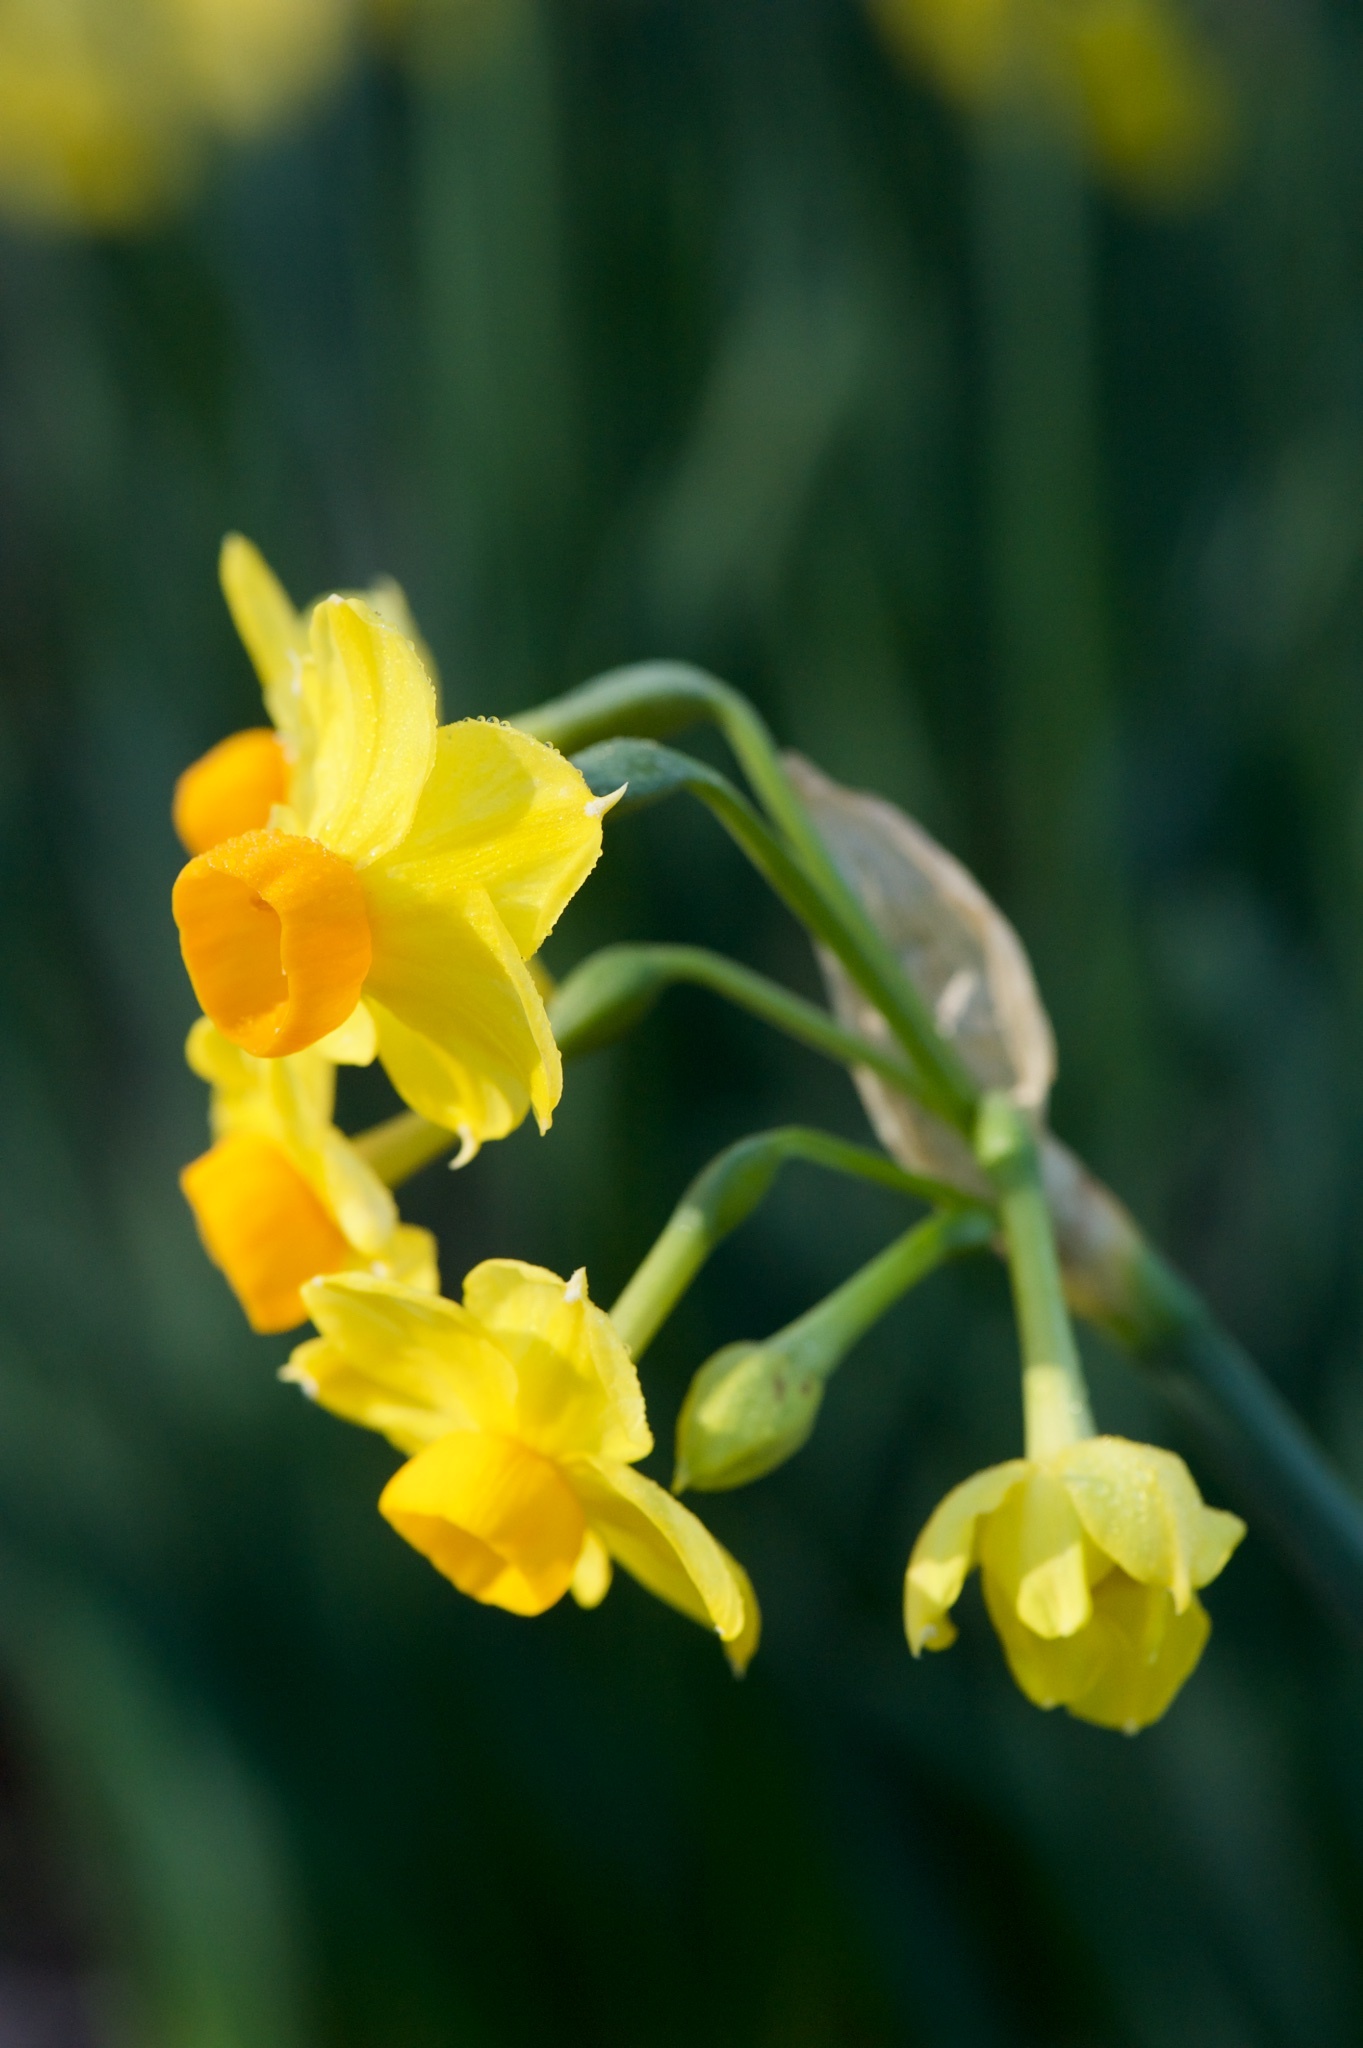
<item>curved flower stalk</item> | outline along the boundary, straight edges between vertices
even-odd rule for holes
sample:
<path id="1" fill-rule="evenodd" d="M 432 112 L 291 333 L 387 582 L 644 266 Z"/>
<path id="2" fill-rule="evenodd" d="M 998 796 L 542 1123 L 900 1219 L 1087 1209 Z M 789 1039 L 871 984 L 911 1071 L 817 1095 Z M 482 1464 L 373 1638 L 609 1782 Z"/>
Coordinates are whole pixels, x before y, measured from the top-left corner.
<path id="1" fill-rule="evenodd" d="M 461 1304 L 359 1274 L 312 1280 L 303 1297 L 321 1335 L 299 1346 L 282 1374 L 331 1411 L 383 1434 L 410 1457 L 383 1490 L 379 1510 L 462 1593 L 527 1617 L 544 1612 L 569 1592 L 586 1608 L 605 1598 L 615 1560 L 654 1594 L 718 1635 L 734 1668 L 742 1672 L 758 1644 L 760 1615 L 748 1577 L 691 1512 L 632 1467 L 654 1447 L 637 1371 L 609 1318 L 590 1301 L 583 1270 L 566 1282 L 542 1268 L 512 1260 L 490 1260 L 468 1273 Z"/>
<path id="2" fill-rule="evenodd" d="M 304 625 L 254 550 L 229 542 L 223 573 L 234 615 L 258 668 L 288 774 L 284 798 L 271 804 L 267 821 L 212 844 L 183 868 L 171 899 L 187 970 L 202 1008 L 225 1037 L 256 1058 L 277 1058 L 313 1047 L 363 1063 L 377 1053 L 408 1106 L 461 1138 L 462 1159 L 516 1127 L 531 1108 L 545 1130 L 562 1091 L 561 1060 L 529 962 L 600 855 L 603 810 L 576 769 L 551 748 L 508 727 L 472 719 L 438 728 L 434 686 L 416 643 L 364 599 L 332 596 L 314 606 Z M 235 790 L 259 807 L 261 750 Z M 209 756 L 196 773 L 215 777 Z"/>
<path id="3" fill-rule="evenodd" d="M 1041 1459 L 1015 1459 L 973 1475 L 946 1495 L 915 1543 L 905 1580 L 905 1626 L 912 1652 L 946 1649 L 958 1633 L 949 1615 L 974 1565 L 981 1567 L 986 1605 L 1014 1678 L 1028 1698 L 1043 1709 L 1063 1704 L 1077 1718 L 1132 1733 L 1160 1718 L 1198 1662 L 1211 1625 L 1196 1592 L 1218 1576 L 1246 1531 L 1238 1516 L 1205 1506 L 1184 1461 L 1164 1449 L 1096 1435 Z"/>
<path id="4" fill-rule="evenodd" d="M 1027 106 L 1074 133 L 1097 166 L 1117 183 L 1144 195 L 1171 200 L 1203 187 L 1225 159 L 1230 134 L 1230 95 L 1221 66 L 1177 0 L 870 0 L 871 12 L 889 43 L 926 71 L 948 96 L 970 109 Z"/>
<path id="5" fill-rule="evenodd" d="M 211 1084 L 210 1126 L 215 1143 L 181 1172 L 181 1183 L 208 1253 L 233 1288 L 253 1329 L 263 1333 L 291 1329 L 308 1319 L 299 1288 L 318 1274 L 361 1270 L 433 1294 L 439 1287 L 435 1242 L 429 1231 L 400 1222 L 392 1194 L 333 1121 L 335 1064 L 315 1050 L 272 1061 L 255 1059 L 224 1038 L 205 1017 L 191 1029 L 185 1052 L 191 1069 Z"/>

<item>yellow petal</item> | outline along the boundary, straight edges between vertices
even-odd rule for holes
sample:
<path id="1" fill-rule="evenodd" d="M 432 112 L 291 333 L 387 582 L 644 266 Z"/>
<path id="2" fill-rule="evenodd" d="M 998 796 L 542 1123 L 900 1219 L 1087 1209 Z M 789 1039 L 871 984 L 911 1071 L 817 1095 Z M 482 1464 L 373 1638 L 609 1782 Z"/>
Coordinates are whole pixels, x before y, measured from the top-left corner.
<path id="1" fill-rule="evenodd" d="M 441 728 L 433 767 L 400 857 L 431 866 L 428 887 L 444 893 L 484 889 L 523 958 L 535 953 L 600 856 L 602 832 L 599 816 L 590 813 L 591 791 L 579 771 L 555 750 L 505 725 L 470 719 Z"/>
<path id="2" fill-rule="evenodd" d="M 1195 1594 L 1180 1613 L 1169 1591 L 1162 1587 L 1140 1585 L 1117 1570 L 1095 1592 L 1092 1631 L 1102 1644 L 1101 1660 L 1093 1683 L 1067 1702 L 1069 1711 L 1078 1718 L 1132 1734 L 1160 1718 L 1197 1664 L 1210 1632 L 1210 1621 Z"/>
<path id="3" fill-rule="evenodd" d="M 1025 1481 L 988 1519 L 980 1531 L 979 1546 L 982 1568 L 998 1587 L 1008 1590 L 1021 1623 L 1037 1635 L 1049 1639 L 1074 1636 L 1089 1621 L 1091 1604 L 1082 1525 L 1065 1488 L 1047 1472 L 1032 1466 Z"/>
<path id="4" fill-rule="evenodd" d="M 604 1599 L 612 1582 L 613 1568 L 610 1556 L 604 1544 L 594 1531 L 588 1527 L 569 1589 L 576 1603 L 585 1610 L 595 1609 Z"/>
<path id="5" fill-rule="evenodd" d="M 1047 1709 L 1072 1702 L 1090 1688 L 1100 1675 L 1103 1657 L 1103 1642 L 1090 1623 L 1071 1635 L 1046 1638 L 1037 1634 L 1019 1619 L 1011 1586 L 999 1585 L 986 1566 L 981 1573 L 987 1610 L 1003 1648 L 1012 1675 L 1019 1688 L 1035 1705 Z"/>
<path id="6" fill-rule="evenodd" d="M 1193 1587 L 1200 1588 L 1212 1582 L 1219 1574 L 1247 1532 L 1245 1523 L 1236 1515 L 1228 1511 L 1212 1509 L 1204 1506 L 1199 1521 L 1191 1574 Z"/>
<path id="7" fill-rule="evenodd" d="M 400 1223 L 378 1256 L 372 1261 L 370 1270 L 374 1277 L 382 1279 L 390 1278 L 405 1287 L 430 1294 L 438 1294 L 440 1285 L 436 1241 L 432 1233 L 419 1226 Z"/>
<path id="8" fill-rule="evenodd" d="M 249 832 L 191 860 L 178 876 L 171 898 L 185 965 L 200 1005 L 225 1036 L 256 1056 L 277 1057 L 309 1047 L 348 1019 L 356 1004 L 371 958 L 371 937 L 363 893 L 354 866 L 313 839 L 274 830 Z"/>
<path id="9" fill-rule="evenodd" d="M 227 1277 L 253 1329 L 266 1334 L 295 1327 L 306 1318 L 299 1288 L 314 1275 L 336 1271 L 352 1262 L 352 1249 L 321 1201 L 280 1145 L 261 1135 L 241 1131 L 227 1135 L 182 1171 L 179 1183 L 193 1211 L 207 1254 Z"/>
<path id="10" fill-rule="evenodd" d="M 456 1431 L 418 1453 L 390 1480 L 379 1501 L 380 1511 L 401 1534 L 464 1593 L 522 1616 L 539 1614 L 558 1601 L 571 1585 L 587 1531 L 582 1506 L 560 1468 L 515 1440 L 486 1432 Z"/>
<path id="11" fill-rule="evenodd" d="M 695 1516 L 671 1495 L 626 1464 L 600 1459 L 573 1460 L 566 1468 L 591 1525 L 614 1559 L 655 1595 L 704 1626 L 713 1627 L 725 1645 L 755 1647 L 757 1608 L 750 1584 L 730 1556 Z"/>
<path id="12" fill-rule="evenodd" d="M 432 683 L 438 718 L 440 705 L 441 680 L 434 656 L 417 626 L 404 589 L 394 578 L 385 576 L 364 591 L 340 593 L 346 596 L 360 598 L 387 625 L 399 633 L 413 645 Z"/>
<path id="13" fill-rule="evenodd" d="M 377 1053 L 377 1031 L 372 1017 L 363 1001 L 356 1005 L 349 1018 L 319 1040 L 312 1050 L 337 1064 L 364 1066 L 371 1064 Z"/>
<path id="14" fill-rule="evenodd" d="M 956 1630 L 948 1617 L 975 1562 L 977 1530 L 981 1518 L 990 1515 L 1027 1476 L 1027 1462 L 1018 1458 L 980 1472 L 956 1486 L 935 1509 L 915 1543 L 906 1574 L 904 1597 L 905 1628 L 911 1650 L 916 1657 L 924 1648 L 945 1649 L 955 1640 Z"/>
<path id="15" fill-rule="evenodd" d="M 277 734 L 271 728 L 253 728 L 235 733 L 218 743 L 182 773 L 175 784 L 171 822 L 190 855 L 204 852 L 223 841 L 268 825 L 274 807 L 287 801 L 290 771 Z"/>
<path id="16" fill-rule="evenodd" d="M 414 647 L 359 600 L 332 597 L 314 607 L 310 633 L 311 658 L 302 679 L 316 739 L 305 797 L 299 796 L 301 829 L 361 867 L 395 849 L 409 830 L 434 759 L 436 724 L 434 689 Z"/>
<path id="17" fill-rule="evenodd" d="M 562 1089 L 562 1065 L 540 994 L 485 893 L 475 891 L 458 900 L 425 896 L 399 871 L 370 869 L 363 878 L 375 953 L 366 990 L 378 1031 L 380 1056 L 400 1096 L 421 1115 L 478 1143 L 508 1134 L 533 1106 L 542 1129 L 547 1126 Z"/>
<path id="18" fill-rule="evenodd" d="M 334 1125 L 329 1125 L 308 1142 L 300 1136 L 298 1155 L 350 1243 L 368 1258 L 382 1258 L 386 1255 L 399 1221 L 394 1196 L 354 1146 Z"/>
<path id="19" fill-rule="evenodd" d="M 447 1419 L 420 1400 L 383 1386 L 352 1365 L 345 1354 L 325 1338 L 311 1338 L 297 1345 L 278 1376 L 281 1381 L 298 1386 L 306 1397 L 337 1416 L 383 1436 L 399 1450 L 409 1455 L 448 1434 Z"/>
<path id="20" fill-rule="evenodd" d="M 241 535 L 229 534 L 222 544 L 219 566 L 220 581 L 232 619 L 260 680 L 268 712 L 277 730 L 288 740 L 298 736 L 301 708 L 299 675 L 307 649 L 307 627 L 257 549 Z"/>
<path id="21" fill-rule="evenodd" d="M 347 1418 L 387 1432 L 387 1424 L 376 1419 L 377 1407 L 364 1407 L 358 1382 L 361 1378 L 371 1391 L 373 1403 L 396 1401 L 432 1417 L 428 1437 L 456 1428 L 509 1428 L 517 1385 L 512 1364 L 460 1305 L 395 1282 L 357 1273 L 318 1281 L 304 1291 L 307 1312 L 358 1380 L 344 1385 Z M 327 1387 L 319 1385 L 318 1397 L 324 1405 L 335 1406 Z"/>
<path id="22" fill-rule="evenodd" d="M 589 1300 L 585 1272 L 566 1282 L 547 1270 L 516 1260 L 485 1260 L 467 1275 L 463 1288 L 464 1306 L 513 1363 L 518 1379 L 517 1430 L 527 1441 L 552 1456 L 586 1455 L 633 1463 L 654 1447 L 637 1371 L 608 1317 Z"/>
<path id="23" fill-rule="evenodd" d="M 1245 1530 L 1238 1518 L 1207 1509 L 1183 1460 L 1167 1450 L 1114 1437 L 1099 1437 L 1077 1444 L 1053 1459 L 1050 1467 L 1066 1489 L 1091 1540 L 1137 1582 L 1169 1588 L 1180 1613 L 1189 1605 L 1193 1587 L 1208 1583 L 1222 1568 Z"/>

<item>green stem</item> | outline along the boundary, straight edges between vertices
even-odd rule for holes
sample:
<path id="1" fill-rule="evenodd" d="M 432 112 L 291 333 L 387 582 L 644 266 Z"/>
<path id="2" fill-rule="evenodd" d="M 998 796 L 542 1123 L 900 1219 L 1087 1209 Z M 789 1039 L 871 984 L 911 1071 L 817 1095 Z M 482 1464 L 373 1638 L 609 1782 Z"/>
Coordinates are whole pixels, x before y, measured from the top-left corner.
<path id="1" fill-rule="evenodd" d="M 667 988 L 684 983 L 708 989 L 811 1049 L 845 1066 L 867 1065 L 900 1090 L 912 1092 L 917 1078 L 899 1057 L 838 1024 L 827 1011 L 739 963 L 705 949 L 679 945 L 626 943 L 603 948 L 576 967 L 556 989 L 547 1007 L 562 1056 L 567 1060 L 607 1045 L 640 1022 Z"/>
<path id="2" fill-rule="evenodd" d="M 838 955 L 856 983 L 881 1009 L 920 1076 L 918 1093 L 959 1129 L 970 1130 L 979 1092 L 967 1068 L 937 1030 L 929 1010 L 850 885 L 840 873 L 783 769 L 773 738 L 756 711 L 737 691 L 687 664 L 659 662 L 610 672 L 553 702 L 520 714 L 514 722 L 522 729 L 571 753 L 621 734 L 661 737 L 704 718 L 716 723 L 724 733 L 749 782 L 782 837 L 778 839 L 722 777 L 709 774 L 692 785 L 792 909 Z"/>
<path id="3" fill-rule="evenodd" d="M 617 1332 L 637 1361 L 718 1244 L 757 1208 L 783 1165 L 795 1159 L 877 1183 L 918 1199 L 962 1208 L 958 1192 L 899 1169 L 881 1153 L 843 1141 L 817 1130 L 789 1126 L 743 1139 L 713 1159 L 689 1185 L 671 1218 L 610 1311 Z"/>
<path id="4" fill-rule="evenodd" d="M 1068 1314 L 1050 1210 L 1045 1194 L 1036 1142 L 1025 1118 L 1005 1094 L 990 1094 L 982 1105 L 976 1137 L 976 1154 L 999 1191 L 999 1204 L 1023 1359 L 1023 1392 L 1026 1456 L 1041 1460 L 1095 1432 L 1086 1385 Z"/>
<path id="5" fill-rule="evenodd" d="M 673 1490 L 724 1491 L 750 1482 L 777 1468 L 801 1448 L 815 1427 L 827 1380 L 860 1338 L 910 1289 L 948 1259 L 990 1242 L 995 1221 L 985 1209 L 944 1210 L 916 1225 L 805 1314 L 762 1343 L 732 1343 L 710 1358 L 693 1377 L 678 1418 Z"/>
<path id="6" fill-rule="evenodd" d="M 803 1315 L 765 1342 L 763 1350 L 778 1351 L 795 1373 L 810 1372 L 825 1380 L 864 1334 L 912 1287 L 952 1257 L 987 1245 L 997 1232 L 997 1221 L 986 1209 L 959 1208 L 937 1212 L 909 1230 Z"/>

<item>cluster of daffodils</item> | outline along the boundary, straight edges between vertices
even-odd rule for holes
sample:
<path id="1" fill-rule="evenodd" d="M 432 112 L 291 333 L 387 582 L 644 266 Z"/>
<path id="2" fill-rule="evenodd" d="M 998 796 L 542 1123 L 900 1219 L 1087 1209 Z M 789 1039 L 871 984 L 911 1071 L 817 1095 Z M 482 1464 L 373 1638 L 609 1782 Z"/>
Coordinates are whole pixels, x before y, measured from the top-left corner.
<path id="1" fill-rule="evenodd" d="M 466 1276 L 460 1302 L 442 1296 L 433 1237 L 400 1219 L 391 1184 L 444 1149 L 460 1166 L 533 1115 L 547 1131 L 564 1079 L 535 955 L 598 859 L 613 794 L 596 796 L 576 763 L 518 728 L 480 719 L 441 724 L 434 669 L 396 584 L 326 597 L 299 613 L 251 544 L 229 537 L 220 564 L 227 604 L 259 678 L 270 723 L 228 736 L 180 777 L 172 817 L 189 856 L 172 890 L 182 955 L 202 1013 L 188 1036 L 187 1060 L 209 1086 L 211 1146 L 181 1174 L 204 1245 L 260 1333 L 314 1326 L 281 1373 L 325 1410 L 384 1436 L 404 1458 L 378 1502 L 388 1524 L 464 1595 L 527 1617 L 564 1599 L 595 1608 L 619 1564 L 654 1595 L 715 1633 L 740 1673 L 758 1645 L 759 1609 L 747 1574 L 676 1495 L 757 1480 L 798 1450 L 815 1426 L 825 1378 L 872 1320 L 943 1258 L 1002 1237 L 1009 1251 L 1023 1343 L 1026 1454 L 971 1477 L 943 1500 L 915 1544 L 905 1582 L 905 1625 L 913 1654 L 954 1640 L 951 1612 L 974 1566 L 1012 1674 L 1030 1701 L 1129 1732 L 1159 1718 L 1197 1662 L 1210 1628 L 1197 1592 L 1219 1574 L 1244 1531 L 1235 1516 L 1206 1507 L 1185 1465 L 1171 1453 L 1095 1433 L 1065 1311 L 1033 1126 L 1005 1093 L 983 1093 L 976 1158 L 993 1180 L 995 1208 L 980 1208 L 981 1181 L 908 1234 L 777 1338 L 727 1347 L 699 1371 L 681 1415 L 673 1492 L 636 1469 L 654 1448 L 635 1359 L 714 1237 L 751 1208 L 790 1149 L 847 1171 L 897 1174 L 883 1157 L 800 1131 L 746 1140 L 701 1175 L 610 1316 L 591 1302 L 583 1269 L 568 1279 L 511 1258 L 485 1261 Z M 337 1067 L 380 1061 L 405 1111 L 356 1139 L 335 1123 Z M 601 986 L 620 988 L 626 947 Z"/>
<path id="2" fill-rule="evenodd" d="M 585 1607 L 605 1597 L 614 1560 L 670 1604 L 713 1629 L 740 1670 L 756 1646 L 759 1614 L 747 1577 L 691 1512 L 632 1466 L 653 1447 L 635 1366 L 578 1274 L 568 1281 L 517 1261 L 490 1261 L 467 1276 L 462 1306 L 442 1298 L 431 1235 L 400 1221 L 390 1188 L 333 1121 L 336 1065 L 381 1060 L 400 1099 L 459 1146 L 460 1163 L 534 1114 L 546 1130 L 562 1090 L 562 1067 L 530 960 L 601 853 L 603 803 L 558 752 L 504 725 L 472 720 L 440 725 L 433 674 L 396 586 L 325 599 L 300 615 L 251 544 L 230 537 L 220 564 L 228 605 L 259 676 L 272 725 L 229 736 L 181 776 L 172 815 L 190 856 L 171 899 L 186 968 L 203 1011 L 186 1046 L 190 1066 L 210 1084 L 212 1147 L 181 1175 L 204 1243 L 257 1331 L 291 1330 L 310 1316 L 322 1335 L 300 1345 L 284 1375 L 333 1411 L 385 1435 L 410 1457 L 382 1495 L 387 1520 L 464 1593 L 523 1616 L 542 1612 L 569 1592 Z"/>

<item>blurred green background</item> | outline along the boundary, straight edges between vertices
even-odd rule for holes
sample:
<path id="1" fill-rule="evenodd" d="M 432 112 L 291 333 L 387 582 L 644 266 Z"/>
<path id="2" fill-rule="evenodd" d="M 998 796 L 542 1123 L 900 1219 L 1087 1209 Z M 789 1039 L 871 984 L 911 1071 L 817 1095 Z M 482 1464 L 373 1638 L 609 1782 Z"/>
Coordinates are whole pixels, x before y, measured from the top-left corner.
<path id="1" fill-rule="evenodd" d="M 1055 1125 L 1127 1197 L 1363 1485 L 1363 21 L 1345 0 L 1266 0 L 1205 18 L 1237 134 L 1217 179 L 1176 206 L 1146 204 L 1041 120 L 953 106 L 851 0 L 471 0 L 419 60 L 390 43 L 273 135 L 217 154 L 184 206 L 123 234 L 0 232 L 0 1287 L 0 2038 L 8 2048 L 683 2048 L 1170 2048 L 1340 2048 L 1363 2039 L 1363 1666 L 1255 1532 L 1213 1595 L 1211 1649 L 1166 1722 L 1132 1742 L 1031 1708 L 1014 1690 L 974 1593 L 950 1656 L 911 1663 L 898 1616 L 911 1537 L 947 1485 L 1018 1446 L 1018 1392 L 1004 1281 L 988 1262 L 934 1279 L 839 1374 L 811 1447 L 773 1478 L 704 1508 L 756 1579 L 768 1632 L 742 1687 L 703 1635 L 622 1581 L 601 1610 L 523 1622 L 459 1599 L 374 1513 L 392 1454 L 274 1384 L 288 1341 L 254 1339 L 199 1248 L 174 1175 L 204 1143 L 204 1092 L 180 1061 L 192 1007 L 169 916 L 171 779 L 223 731 L 259 720 L 257 694 L 214 584 L 220 534 L 247 531 L 300 598 L 395 573 L 442 665 L 448 715 L 514 712 L 621 660 L 688 656 L 750 690 L 782 735 L 838 776 L 904 803 L 976 869 L 1031 946 L 1061 1041 Z M 794 1118 L 865 1134 L 851 1084 L 699 994 L 675 993 L 631 1044 L 572 1068 L 556 1124 L 411 1184 L 404 1207 L 439 1231 L 447 1287 L 492 1253 L 587 1268 L 609 1301 L 703 1160 L 742 1132 Z M 548 949 L 557 972 L 608 937 L 685 938 L 730 949 L 813 994 L 809 949 L 704 815 L 672 806 L 625 822 Z M 689 1374 L 714 1347 L 794 1315 L 898 1227 L 889 1199 L 798 1171 L 715 1263 L 646 1362 L 660 1454 Z M 1123 1363 L 1090 1348 L 1101 1423 L 1186 1450 L 1213 1501 L 1237 1505 L 1174 1416 Z M 347 1076 L 352 1125 L 387 1112 L 381 1081 Z"/>

